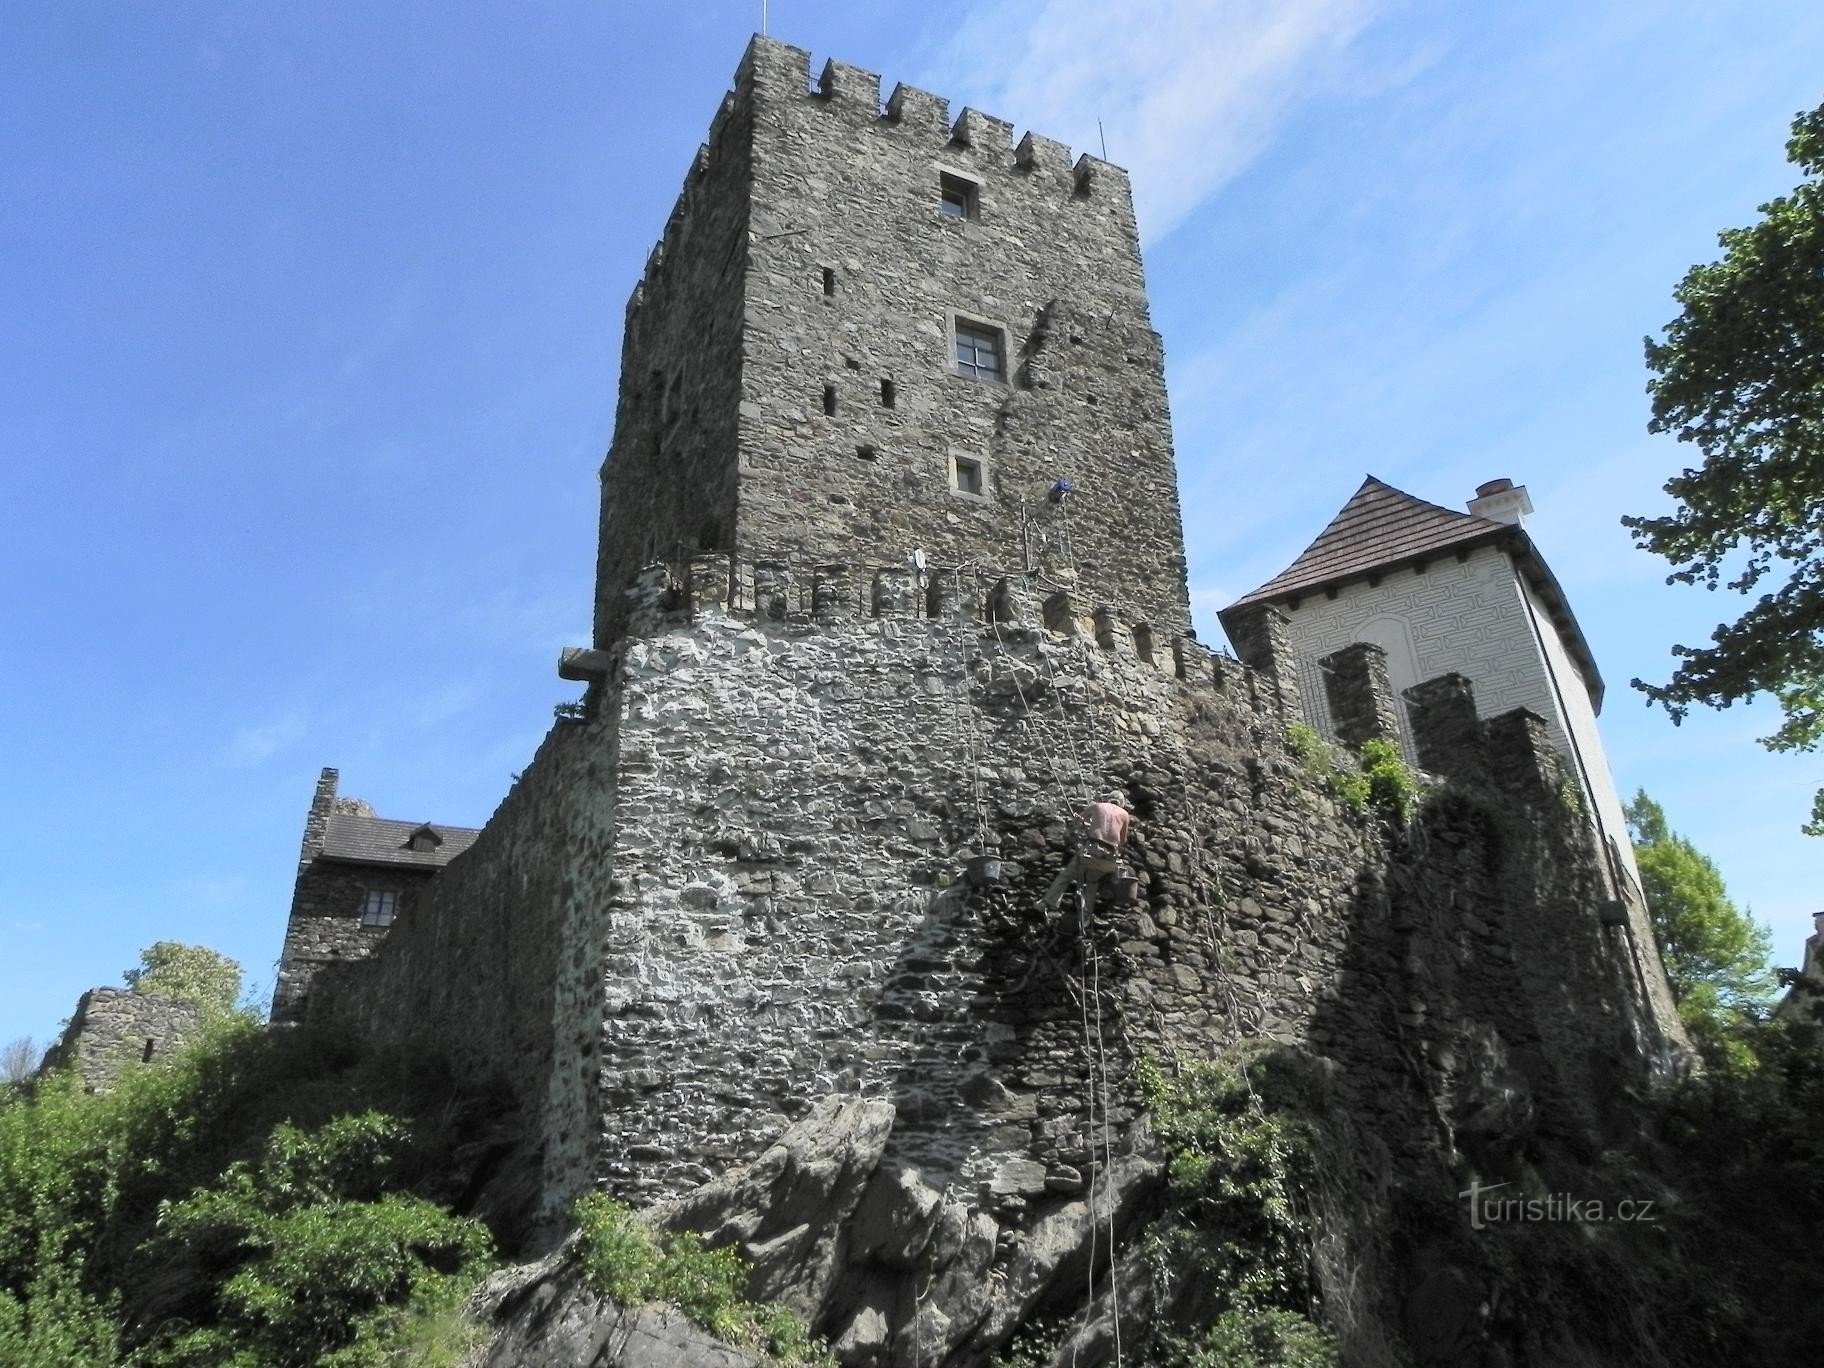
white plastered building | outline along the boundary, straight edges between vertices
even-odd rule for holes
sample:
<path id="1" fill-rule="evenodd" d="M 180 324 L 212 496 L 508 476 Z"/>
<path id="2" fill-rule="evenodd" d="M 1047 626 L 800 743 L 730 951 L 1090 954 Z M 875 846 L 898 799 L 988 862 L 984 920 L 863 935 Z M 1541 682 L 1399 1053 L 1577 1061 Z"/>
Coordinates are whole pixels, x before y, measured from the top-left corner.
<path id="1" fill-rule="evenodd" d="M 1324 734 L 1333 734 L 1319 660 L 1358 641 L 1382 647 L 1396 700 L 1415 684 L 1450 672 L 1472 682 L 1478 715 L 1487 718 L 1522 707 L 1541 717 L 1572 772 L 1616 866 L 1639 892 L 1639 875 L 1597 723 L 1604 683 L 1562 589 L 1524 528 L 1532 506 L 1525 488 L 1500 479 L 1481 485 L 1463 513 L 1422 500 L 1369 476 L 1323 531 L 1287 569 L 1221 612 L 1221 616 L 1266 603 L 1286 613 L 1290 646 L 1299 661 L 1302 704 L 1309 722 Z M 1412 753 L 1404 705 L 1396 707 L 1409 759 Z"/>

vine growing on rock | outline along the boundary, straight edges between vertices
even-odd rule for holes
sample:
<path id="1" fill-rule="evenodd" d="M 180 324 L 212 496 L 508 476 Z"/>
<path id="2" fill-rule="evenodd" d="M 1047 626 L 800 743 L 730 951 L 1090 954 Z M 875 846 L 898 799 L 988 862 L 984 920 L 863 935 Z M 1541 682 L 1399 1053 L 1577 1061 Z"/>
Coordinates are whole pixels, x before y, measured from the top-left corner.
<path id="1" fill-rule="evenodd" d="M 1335 1342 L 1316 1320 L 1317 1297 L 1312 1270 L 1312 1217 L 1300 1194 L 1316 1189 L 1322 1144 L 1318 1129 L 1293 1111 L 1265 1105 L 1253 1075 L 1268 1065 L 1198 1060 L 1167 1065 L 1143 1060 L 1138 1075 L 1157 1134 L 1168 1150 L 1167 1186 L 1169 1209 L 1150 1234 L 1154 1283 L 1174 1328 L 1155 1327 L 1156 1362 L 1174 1368 L 1334 1368 Z"/>
<path id="2" fill-rule="evenodd" d="M 1287 729 L 1287 745 L 1292 754 L 1335 797 L 1359 816 L 1374 810 L 1400 827 L 1410 821 L 1424 790 L 1394 742 L 1371 738 L 1352 753 L 1332 744 L 1307 724 L 1293 723 Z"/>

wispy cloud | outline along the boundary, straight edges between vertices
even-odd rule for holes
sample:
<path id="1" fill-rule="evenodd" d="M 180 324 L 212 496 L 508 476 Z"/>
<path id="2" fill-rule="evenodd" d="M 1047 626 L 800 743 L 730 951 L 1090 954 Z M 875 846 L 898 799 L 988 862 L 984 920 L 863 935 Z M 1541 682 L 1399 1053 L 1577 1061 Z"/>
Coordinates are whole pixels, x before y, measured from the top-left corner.
<path id="1" fill-rule="evenodd" d="M 1263 151 L 1296 105 L 1318 92 L 1345 87 L 1359 95 L 1359 73 L 1349 72 L 1338 59 L 1379 14 L 1381 0 L 1134 0 L 1118 5 L 1101 0 L 1049 0 L 1027 5 L 1005 0 L 980 12 L 960 29 L 940 57 L 934 86 L 1047 134 L 1071 140 L 1080 150 L 1099 151 L 1098 119 L 1107 138 L 1109 158 L 1132 172 L 1141 223 L 1149 239 L 1163 237 Z"/>
<path id="2" fill-rule="evenodd" d="M 230 764 L 242 767 L 252 767 L 263 763 L 283 749 L 301 739 L 307 729 L 301 714 L 290 713 L 266 723 L 244 726 L 235 732 L 227 747 L 227 758 Z"/>

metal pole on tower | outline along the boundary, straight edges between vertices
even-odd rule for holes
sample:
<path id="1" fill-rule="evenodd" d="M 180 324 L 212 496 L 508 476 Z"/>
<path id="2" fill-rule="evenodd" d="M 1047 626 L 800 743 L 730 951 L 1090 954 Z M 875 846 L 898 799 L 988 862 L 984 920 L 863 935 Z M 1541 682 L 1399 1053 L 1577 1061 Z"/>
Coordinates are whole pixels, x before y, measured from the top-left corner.
<path id="1" fill-rule="evenodd" d="M 761 0 L 761 32 L 763 36 L 767 36 L 768 22 L 768 0 Z"/>

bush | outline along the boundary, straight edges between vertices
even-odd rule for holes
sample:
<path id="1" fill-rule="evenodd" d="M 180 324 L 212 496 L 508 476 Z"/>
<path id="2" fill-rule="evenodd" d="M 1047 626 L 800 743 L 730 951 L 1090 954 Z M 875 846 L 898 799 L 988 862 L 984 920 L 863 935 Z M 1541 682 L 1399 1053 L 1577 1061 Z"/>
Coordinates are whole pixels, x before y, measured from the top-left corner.
<path id="1" fill-rule="evenodd" d="M 449 1074 L 425 1058 L 361 1055 L 341 1039 L 298 1031 L 267 1033 L 239 1014 L 217 1014 L 198 1043 L 162 1069 L 132 1069 L 106 1094 L 86 1094 L 70 1071 L 55 1071 L 0 1108 L 0 1365 L 109 1364 L 125 1353 L 136 1363 L 283 1365 L 290 1362 L 367 1363 L 407 1343 L 429 1345 L 416 1361 L 453 1363 L 466 1330 L 455 1306 L 488 1256 L 484 1230 L 420 1199 L 449 1183 L 450 1153 L 468 1113 L 496 1100 L 457 1092 Z M 415 1126 L 368 1110 L 376 1097 L 424 1119 Z"/>
<path id="2" fill-rule="evenodd" d="M 835 1365 L 828 1348 L 814 1339 L 799 1318 L 781 1306 L 749 1302 L 743 1293 L 750 1268 L 732 1249 L 706 1249 L 698 1235 L 686 1232 L 660 1232 L 639 1218 L 630 1208 L 600 1193 L 580 1198 L 574 1210 L 579 1234 L 578 1253 L 585 1278 L 593 1289 L 628 1306 L 661 1301 L 679 1308 L 692 1322 L 731 1344 L 761 1349 L 787 1365 Z"/>
<path id="3" fill-rule="evenodd" d="M 1414 772 L 1406 765 L 1397 744 L 1383 740 L 1366 740 L 1354 754 L 1330 743 L 1309 726 L 1294 723 L 1287 728 L 1287 747 L 1312 776 L 1322 781 L 1329 792 L 1358 815 L 1374 810 L 1403 827 L 1410 819 L 1423 792 Z"/>
<path id="4" fill-rule="evenodd" d="M 1302 1195 L 1315 1190 L 1320 1137 L 1316 1129 L 1288 1107 L 1271 1105 L 1290 1082 L 1273 1076 L 1264 1059 L 1248 1067 L 1227 1062 L 1193 1061 L 1170 1070 L 1144 1060 L 1138 1075 L 1159 1138 L 1167 1148 L 1169 1209 L 1154 1231 L 1153 1263 L 1164 1301 L 1190 1310 L 1199 1329 L 1187 1339 L 1165 1333 L 1161 1337 L 1173 1363 L 1185 1368 L 1329 1368 L 1335 1361 L 1334 1344 L 1309 1315 L 1315 1298 L 1311 1268 L 1312 1219 Z"/>

